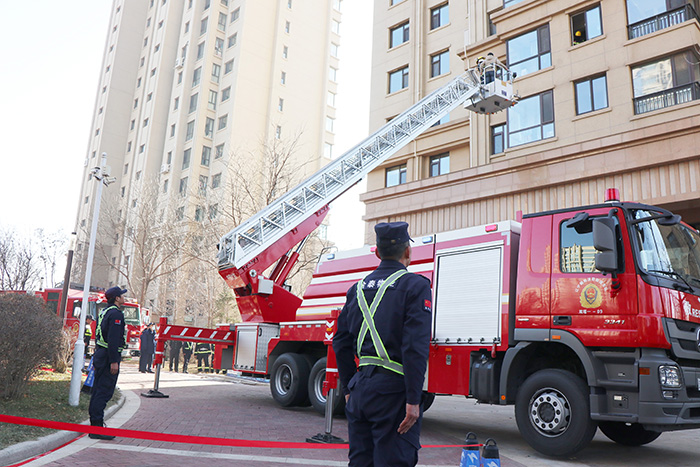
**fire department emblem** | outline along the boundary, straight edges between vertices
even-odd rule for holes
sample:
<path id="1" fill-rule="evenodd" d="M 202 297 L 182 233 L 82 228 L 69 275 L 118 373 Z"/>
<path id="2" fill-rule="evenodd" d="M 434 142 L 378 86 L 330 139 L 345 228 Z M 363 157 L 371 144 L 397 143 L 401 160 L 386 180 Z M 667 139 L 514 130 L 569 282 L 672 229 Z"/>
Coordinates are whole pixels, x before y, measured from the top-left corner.
<path id="1" fill-rule="evenodd" d="M 602 294 L 599 288 L 593 283 L 589 283 L 582 289 L 580 297 L 580 302 L 582 307 L 587 308 L 597 308 L 601 306 L 602 300 Z"/>

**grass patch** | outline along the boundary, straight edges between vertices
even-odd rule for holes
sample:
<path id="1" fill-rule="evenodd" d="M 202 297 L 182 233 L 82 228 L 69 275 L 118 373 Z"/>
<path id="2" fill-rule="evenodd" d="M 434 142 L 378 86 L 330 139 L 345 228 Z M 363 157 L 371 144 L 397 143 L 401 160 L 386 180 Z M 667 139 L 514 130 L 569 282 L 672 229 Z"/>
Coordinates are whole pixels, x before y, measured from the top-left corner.
<path id="1" fill-rule="evenodd" d="M 73 423 L 81 423 L 88 419 L 88 409 L 90 394 L 80 393 L 79 405 L 75 407 L 70 406 L 68 402 L 71 374 L 67 372 L 63 374 L 45 370 L 41 370 L 38 375 L 29 382 L 25 394 L 20 398 L 13 400 L 0 399 L 0 413 L 10 415 Z M 25 441 L 36 439 L 57 432 L 52 429 L 29 426 L 0 423 L 0 449 Z M 113 399 L 108 403 L 108 407 L 116 403 L 120 396 L 120 390 L 116 389 Z"/>

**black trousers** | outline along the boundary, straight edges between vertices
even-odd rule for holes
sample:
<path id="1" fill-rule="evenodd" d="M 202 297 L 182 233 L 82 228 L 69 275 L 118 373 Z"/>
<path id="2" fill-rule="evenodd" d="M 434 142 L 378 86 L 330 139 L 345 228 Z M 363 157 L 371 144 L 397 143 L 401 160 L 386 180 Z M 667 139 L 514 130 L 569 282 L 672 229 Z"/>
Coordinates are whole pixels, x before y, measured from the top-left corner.
<path id="1" fill-rule="evenodd" d="M 117 384 L 118 374 L 112 375 L 110 372 L 110 366 L 107 349 L 100 346 L 95 346 L 97 347 L 93 357 L 93 365 L 95 372 L 94 382 L 92 387 L 91 396 L 89 407 L 89 417 L 92 422 L 102 422 L 104 418 L 104 411 L 107 403 L 112 397 Z"/>
<path id="2" fill-rule="evenodd" d="M 175 372 L 178 372 L 179 362 L 179 348 L 177 353 L 173 352 L 170 353 L 170 357 L 169 370 L 173 372 L 173 364 L 175 368 Z"/>
<path id="3" fill-rule="evenodd" d="M 198 371 L 202 372 L 210 372 L 211 370 L 209 363 L 209 356 L 208 352 L 203 354 L 196 354 L 197 358 L 197 361 Z M 201 366 L 203 362 L 204 366 Z"/>
<path id="4" fill-rule="evenodd" d="M 190 360 L 191 354 L 189 354 L 185 353 L 184 355 L 183 353 L 183 372 L 186 373 L 187 373 L 189 360 Z"/>

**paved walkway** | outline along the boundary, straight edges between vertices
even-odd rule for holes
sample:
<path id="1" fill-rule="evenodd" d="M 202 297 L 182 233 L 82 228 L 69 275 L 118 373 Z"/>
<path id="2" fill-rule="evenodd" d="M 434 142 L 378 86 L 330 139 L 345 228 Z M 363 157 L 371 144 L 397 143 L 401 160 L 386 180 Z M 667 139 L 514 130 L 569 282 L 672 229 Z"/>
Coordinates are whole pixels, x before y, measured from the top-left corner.
<path id="1" fill-rule="evenodd" d="M 207 375 L 201 376 L 161 372 L 160 390 L 169 395 L 168 399 L 143 398 L 139 394 L 153 387 L 153 375 L 140 374 L 134 366 L 124 365 L 118 384 L 126 398 L 125 406 L 107 422 L 109 427 L 177 434 L 257 440 L 302 442 L 308 437 L 324 431 L 324 419 L 311 408 L 282 409 L 273 401 L 267 384 L 224 376 Z M 277 466 L 281 465 L 326 466 L 347 466 L 347 450 L 293 449 L 258 449 L 186 444 L 119 438 L 112 441 L 99 441 L 83 436 L 71 444 L 25 465 L 30 466 L 91 466 L 97 463 L 103 467 L 175 465 L 184 463 L 188 466 Z M 461 448 L 421 449 L 420 466 L 458 466 L 461 452 Z M 425 444 L 458 444 L 460 440 L 446 437 L 438 432 L 424 432 L 421 441 Z M 344 418 L 335 418 L 333 431 L 335 435 L 347 439 L 347 425 Z M 503 457 L 502 466 L 522 466 Z"/>

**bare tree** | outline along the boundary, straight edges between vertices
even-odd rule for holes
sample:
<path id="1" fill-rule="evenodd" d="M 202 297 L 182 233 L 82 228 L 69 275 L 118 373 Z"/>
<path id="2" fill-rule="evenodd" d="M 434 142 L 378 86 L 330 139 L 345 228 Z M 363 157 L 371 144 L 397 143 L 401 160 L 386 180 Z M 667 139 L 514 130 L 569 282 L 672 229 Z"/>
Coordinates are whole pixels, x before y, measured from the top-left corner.
<path id="1" fill-rule="evenodd" d="M 38 288 L 41 284 L 41 272 L 39 259 L 31 238 L 21 238 L 14 229 L 0 229 L 0 290 L 28 290 Z"/>
<path id="2" fill-rule="evenodd" d="M 47 284 L 52 287 L 56 285 L 56 271 L 58 260 L 65 252 L 67 247 L 67 237 L 64 231 L 59 231 L 48 232 L 44 229 L 40 229 L 35 230 L 34 235 L 36 239 L 40 262 L 43 268 L 44 277 Z"/>

